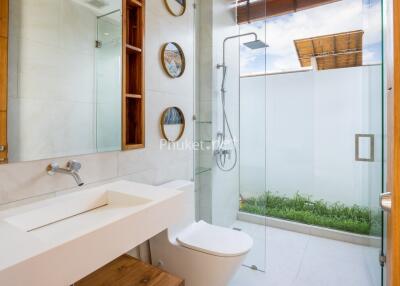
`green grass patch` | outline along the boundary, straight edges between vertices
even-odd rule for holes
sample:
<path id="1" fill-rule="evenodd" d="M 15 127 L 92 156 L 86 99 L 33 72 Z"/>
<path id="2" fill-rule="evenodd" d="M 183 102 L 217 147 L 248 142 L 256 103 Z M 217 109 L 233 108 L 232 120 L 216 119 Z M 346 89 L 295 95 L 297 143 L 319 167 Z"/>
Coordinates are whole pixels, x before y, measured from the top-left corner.
<path id="1" fill-rule="evenodd" d="M 341 203 L 328 203 L 322 200 L 314 200 L 309 196 L 305 196 L 298 193 L 292 197 L 282 196 L 271 192 L 267 192 L 261 196 L 249 198 L 242 200 L 240 210 L 244 212 L 289 220 L 306 224 L 330 228 L 359 234 L 379 236 L 381 233 L 380 212 L 373 213 L 369 208 L 356 205 L 351 206 L 347 206 Z"/>

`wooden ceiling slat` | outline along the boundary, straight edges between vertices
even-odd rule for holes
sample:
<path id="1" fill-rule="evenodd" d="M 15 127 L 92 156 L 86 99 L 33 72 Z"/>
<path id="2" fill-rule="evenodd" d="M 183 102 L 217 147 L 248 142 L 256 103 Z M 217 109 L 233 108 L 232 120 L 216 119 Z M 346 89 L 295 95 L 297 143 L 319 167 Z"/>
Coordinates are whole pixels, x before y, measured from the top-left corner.
<path id="1" fill-rule="evenodd" d="M 287 14 L 328 4 L 339 1 L 341 0 L 261 0 L 249 2 L 246 0 L 239 0 L 237 7 L 237 23 L 239 24 L 248 23 L 268 18 Z"/>
<path id="2" fill-rule="evenodd" d="M 311 58 L 315 57 L 317 60 L 318 69 L 321 70 L 358 66 L 362 65 L 362 48 L 363 46 L 362 41 L 364 32 L 361 30 L 347 32 L 296 40 L 294 41 L 299 60 L 302 67 L 306 67 L 311 66 Z"/>

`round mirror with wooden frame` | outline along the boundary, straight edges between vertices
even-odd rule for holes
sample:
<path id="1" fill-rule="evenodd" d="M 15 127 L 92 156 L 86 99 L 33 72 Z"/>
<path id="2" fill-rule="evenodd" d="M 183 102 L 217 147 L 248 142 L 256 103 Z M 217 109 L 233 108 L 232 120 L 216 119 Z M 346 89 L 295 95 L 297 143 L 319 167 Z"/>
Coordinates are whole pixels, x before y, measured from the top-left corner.
<path id="1" fill-rule="evenodd" d="M 170 14 L 177 17 L 181 16 L 185 13 L 186 9 L 186 0 L 164 0 L 166 7 Z"/>
<path id="2" fill-rule="evenodd" d="M 161 128 L 162 134 L 165 139 L 170 142 L 175 142 L 179 140 L 183 135 L 185 128 L 185 118 L 182 110 L 177 107 L 168 107 L 163 113 L 161 119 Z"/>
<path id="3" fill-rule="evenodd" d="M 185 61 L 185 57 L 182 48 L 178 44 L 173 42 L 169 42 L 164 45 L 162 49 L 161 55 L 161 59 L 163 67 L 168 76 L 172 78 L 176 78 L 180 77 L 184 73 L 186 65 Z"/>

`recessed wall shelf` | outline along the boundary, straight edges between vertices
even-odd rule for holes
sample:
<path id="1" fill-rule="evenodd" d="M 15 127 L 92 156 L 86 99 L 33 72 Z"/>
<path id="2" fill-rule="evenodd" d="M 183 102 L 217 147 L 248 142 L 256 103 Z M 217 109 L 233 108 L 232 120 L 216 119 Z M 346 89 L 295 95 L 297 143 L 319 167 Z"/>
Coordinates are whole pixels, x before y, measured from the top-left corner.
<path id="1" fill-rule="evenodd" d="M 123 100 L 122 123 L 122 150 L 145 148 L 145 113 L 144 74 L 144 54 L 143 50 L 144 44 L 145 0 L 123 0 L 123 47 L 125 47 L 123 54 Z"/>

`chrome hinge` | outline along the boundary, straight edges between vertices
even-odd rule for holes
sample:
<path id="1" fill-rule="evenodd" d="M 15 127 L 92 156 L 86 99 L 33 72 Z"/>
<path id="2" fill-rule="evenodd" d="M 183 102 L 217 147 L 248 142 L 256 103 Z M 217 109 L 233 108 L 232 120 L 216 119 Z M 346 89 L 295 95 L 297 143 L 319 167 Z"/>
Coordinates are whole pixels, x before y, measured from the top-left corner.
<path id="1" fill-rule="evenodd" d="M 384 267 L 386 263 L 386 254 L 385 256 L 382 252 L 381 255 L 379 257 L 379 262 L 381 267 Z"/>
<path id="2" fill-rule="evenodd" d="M 98 40 L 96 40 L 95 43 L 95 47 L 97 48 L 101 48 L 102 46 L 102 42 Z"/>
<path id="3" fill-rule="evenodd" d="M 195 115 L 193 115 L 192 120 L 195 121 L 197 120 L 197 116 Z"/>

